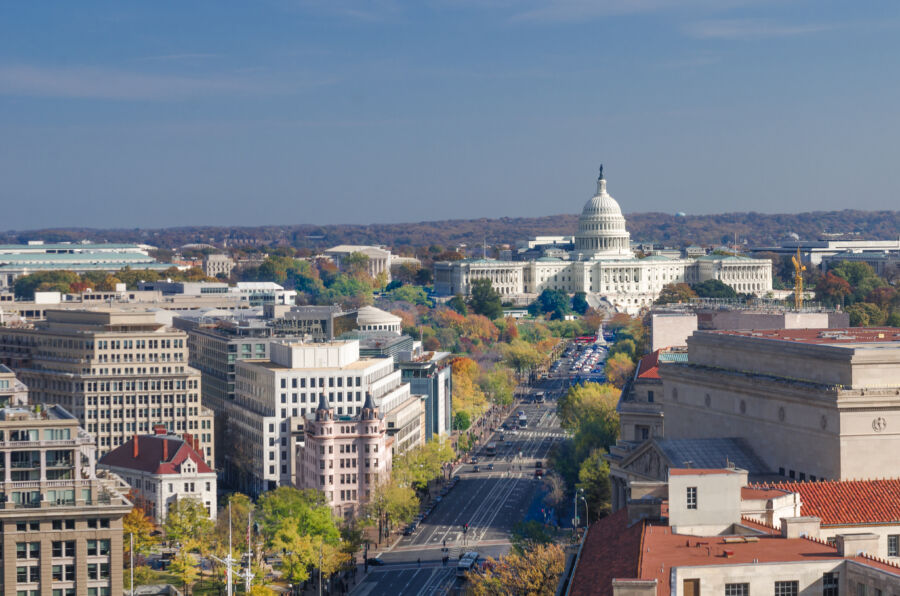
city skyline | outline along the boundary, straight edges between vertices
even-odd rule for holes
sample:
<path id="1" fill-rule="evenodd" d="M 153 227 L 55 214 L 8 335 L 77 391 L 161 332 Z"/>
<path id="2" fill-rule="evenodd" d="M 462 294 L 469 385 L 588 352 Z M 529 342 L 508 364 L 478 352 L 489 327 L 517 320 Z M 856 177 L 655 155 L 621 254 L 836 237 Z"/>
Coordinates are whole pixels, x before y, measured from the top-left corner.
<path id="1" fill-rule="evenodd" d="M 730 1 L 558 2 L 436 0 L 432 2 L 271 2 L 250 6 L 227 2 L 123 7 L 107 3 L 19 5 L 7 9 L 0 30 L 0 128 L 6 140 L 0 152 L 0 188 L 5 204 L 39 208 L 8 210 L 4 229 L 30 229 L 63 226 L 156 228 L 179 225 L 355 224 L 572 213 L 591 196 L 597 165 L 605 163 L 611 191 L 626 212 L 797 212 L 846 208 L 885 209 L 900 188 L 889 161 L 899 122 L 892 110 L 900 90 L 889 75 L 896 69 L 898 13 L 894 5 L 882 1 L 848 9 L 837 2 Z"/>

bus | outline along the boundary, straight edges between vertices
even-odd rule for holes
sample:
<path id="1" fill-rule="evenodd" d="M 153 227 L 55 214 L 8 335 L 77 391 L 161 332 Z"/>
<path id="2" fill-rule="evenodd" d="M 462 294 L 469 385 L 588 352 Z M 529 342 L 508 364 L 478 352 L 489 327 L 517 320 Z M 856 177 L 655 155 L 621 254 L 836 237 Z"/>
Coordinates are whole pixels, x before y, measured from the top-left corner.
<path id="1" fill-rule="evenodd" d="M 485 450 L 485 455 L 488 456 L 495 456 L 496 454 L 496 443 L 492 442 L 490 442 L 486 445 Z"/>
<path id="2" fill-rule="evenodd" d="M 521 428 L 526 428 L 527 426 L 527 418 L 523 411 L 522 413 L 519 414 L 518 421 L 518 426 Z"/>
<path id="3" fill-rule="evenodd" d="M 544 403 L 545 399 L 545 392 L 543 391 L 539 391 L 535 394 L 534 401 L 537 403 Z"/>
<path id="4" fill-rule="evenodd" d="M 465 574 L 475 568 L 479 556 L 479 552 L 471 551 L 463 554 L 460 558 L 457 567 L 457 577 L 465 577 Z"/>

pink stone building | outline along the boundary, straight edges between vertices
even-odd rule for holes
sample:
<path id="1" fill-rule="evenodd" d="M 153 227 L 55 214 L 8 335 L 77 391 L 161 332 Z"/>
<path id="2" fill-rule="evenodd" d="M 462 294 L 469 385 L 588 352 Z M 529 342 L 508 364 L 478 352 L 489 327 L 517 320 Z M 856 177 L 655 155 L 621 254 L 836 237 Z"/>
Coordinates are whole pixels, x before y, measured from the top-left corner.
<path id="1" fill-rule="evenodd" d="M 374 405 L 371 394 L 367 393 L 364 404 L 359 414 L 352 416 L 335 416 L 333 408 L 329 407 L 327 398 L 322 393 L 313 419 L 306 423 L 304 445 L 298 450 L 297 485 L 300 489 L 311 488 L 323 491 L 336 516 L 347 518 L 358 515 L 376 487 L 389 479 L 392 464 L 391 447 L 392 438 L 387 435 L 383 417 Z"/>

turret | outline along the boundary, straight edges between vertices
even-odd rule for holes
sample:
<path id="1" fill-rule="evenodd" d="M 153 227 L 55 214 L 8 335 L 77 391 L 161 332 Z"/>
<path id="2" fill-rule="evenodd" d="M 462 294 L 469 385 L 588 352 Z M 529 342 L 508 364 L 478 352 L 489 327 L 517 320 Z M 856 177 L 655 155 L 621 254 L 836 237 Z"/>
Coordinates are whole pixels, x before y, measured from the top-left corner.
<path id="1" fill-rule="evenodd" d="M 329 404 L 324 392 L 320 394 L 319 403 L 315 411 L 316 421 L 328 421 L 333 419 L 333 412 Z"/>

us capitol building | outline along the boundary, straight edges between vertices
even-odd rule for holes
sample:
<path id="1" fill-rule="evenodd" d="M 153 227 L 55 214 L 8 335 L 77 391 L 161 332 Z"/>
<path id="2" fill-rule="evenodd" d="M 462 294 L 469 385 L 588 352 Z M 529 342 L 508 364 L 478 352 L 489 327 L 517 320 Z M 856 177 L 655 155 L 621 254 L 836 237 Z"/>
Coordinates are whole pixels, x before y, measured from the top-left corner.
<path id="1" fill-rule="evenodd" d="M 503 261 L 488 259 L 473 259 L 434 263 L 435 292 L 440 295 L 469 294 L 472 282 L 481 278 L 490 278 L 494 289 L 504 296 L 523 298 L 541 293 L 545 289 L 560 290 L 570 293 L 583 292 L 605 299 L 618 311 L 633 313 L 652 304 L 666 284 L 681 282 L 693 284 L 716 278 L 741 293 L 763 295 L 772 289 L 772 265 L 770 260 L 732 256 L 708 255 L 693 259 L 653 256 L 637 259 L 631 248 L 630 237 L 620 206 L 608 193 L 601 166 L 596 193 L 583 208 L 574 242 L 574 250 L 566 254 L 567 258 L 543 257 L 528 261 Z"/>

